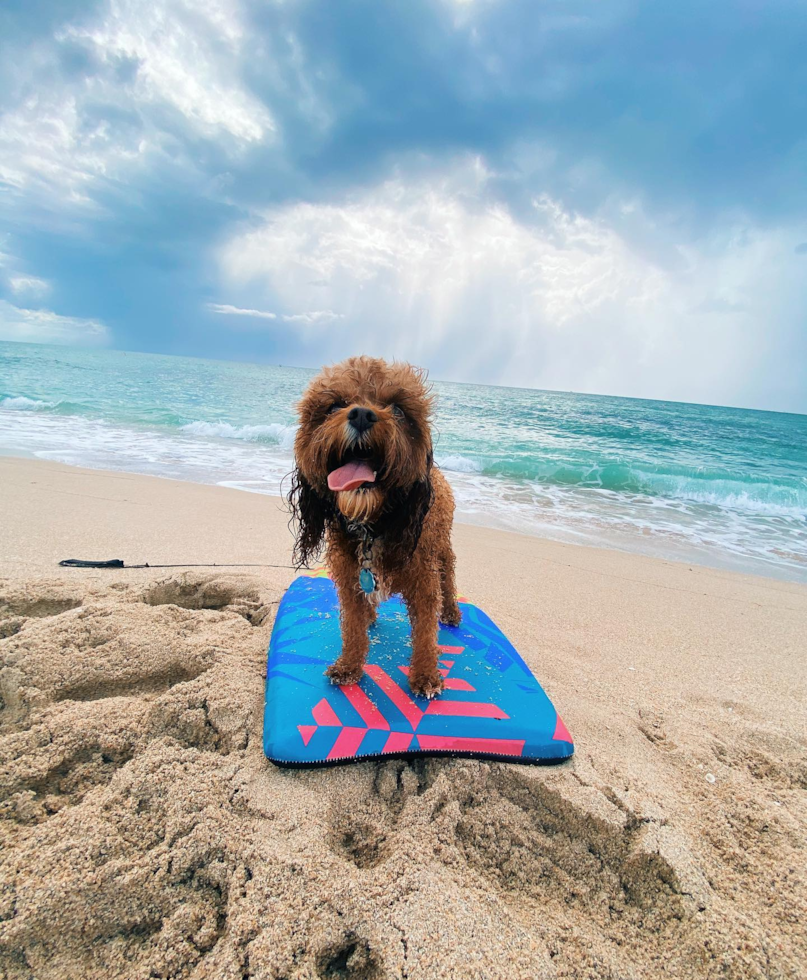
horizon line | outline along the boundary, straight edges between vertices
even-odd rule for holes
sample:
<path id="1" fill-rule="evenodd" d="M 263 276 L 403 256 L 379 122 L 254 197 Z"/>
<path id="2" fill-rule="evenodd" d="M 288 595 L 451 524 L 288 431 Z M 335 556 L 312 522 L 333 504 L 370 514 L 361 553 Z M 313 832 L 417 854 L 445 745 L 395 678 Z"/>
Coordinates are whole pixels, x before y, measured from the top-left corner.
<path id="1" fill-rule="evenodd" d="M 490 387 L 509 390 L 625 400 L 697 407 L 793 416 L 807 418 L 807 411 L 791 411 L 780 409 L 771 409 L 746 406 L 631 395 L 620 395 L 602 392 L 571 390 L 475 381 L 462 381 L 434 378 L 427 369 L 429 381 L 438 384 Z M 183 354 L 144 350 L 132 350 L 109 346 L 83 346 L 79 344 L 63 344 L 21 340 L 0 339 L 0 343 L 14 344 L 61 349 L 81 350 L 91 352 L 110 352 L 148 356 L 181 358 L 227 364 L 241 364 L 256 367 L 277 367 L 314 373 L 326 366 L 339 363 L 346 358 L 324 362 L 320 367 L 312 367 L 263 361 L 246 361 L 235 358 L 208 357 L 192 354 Z M 405 359 L 392 359 L 400 363 Z"/>

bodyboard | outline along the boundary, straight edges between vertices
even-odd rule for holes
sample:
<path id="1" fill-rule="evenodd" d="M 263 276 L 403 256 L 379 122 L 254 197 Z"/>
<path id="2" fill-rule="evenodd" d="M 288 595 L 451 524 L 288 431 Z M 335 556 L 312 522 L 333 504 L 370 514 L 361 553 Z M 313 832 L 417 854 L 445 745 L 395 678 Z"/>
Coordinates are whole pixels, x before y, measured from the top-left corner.
<path id="1" fill-rule="evenodd" d="M 359 684 L 341 687 L 333 685 L 323 672 L 341 653 L 341 641 L 338 598 L 334 583 L 322 572 L 298 577 L 284 595 L 277 612 L 268 653 L 264 723 L 264 754 L 280 766 L 321 766 L 384 757 L 426 755 L 466 756 L 525 763 L 558 763 L 571 756 L 574 750 L 572 738 L 547 695 L 508 639 L 480 608 L 458 596 L 463 622 L 457 627 L 439 625 L 440 669 L 445 679 L 445 691 L 433 700 L 411 694 L 406 676 L 411 652 L 409 618 L 401 597 L 393 597 L 379 606 L 377 623 L 370 628 L 370 647 L 364 674 Z"/>

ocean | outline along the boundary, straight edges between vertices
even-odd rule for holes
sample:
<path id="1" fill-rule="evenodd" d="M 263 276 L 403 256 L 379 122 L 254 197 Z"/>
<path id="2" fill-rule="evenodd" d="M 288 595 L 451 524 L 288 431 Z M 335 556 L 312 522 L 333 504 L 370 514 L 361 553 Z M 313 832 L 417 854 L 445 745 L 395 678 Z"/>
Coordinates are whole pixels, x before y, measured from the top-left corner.
<path id="1" fill-rule="evenodd" d="M 570 542 L 609 547 L 659 557 L 807 582 L 807 416 L 679 403 L 437 381 L 435 456 L 455 490 L 458 520 Z M 85 467 L 129 471 L 277 495 L 288 489 L 294 433 L 294 405 L 313 372 L 305 369 L 144 354 L 0 342 L 0 453 L 42 458 Z"/>

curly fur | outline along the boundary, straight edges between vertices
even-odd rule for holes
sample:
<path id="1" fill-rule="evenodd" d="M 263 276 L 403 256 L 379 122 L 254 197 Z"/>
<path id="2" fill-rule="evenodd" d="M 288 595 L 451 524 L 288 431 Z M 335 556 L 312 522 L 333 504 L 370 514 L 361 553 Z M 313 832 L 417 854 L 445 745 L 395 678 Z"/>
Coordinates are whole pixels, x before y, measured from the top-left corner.
<path id="1" fill-rule="evenodd" d="M 297 527 L 293 556 L 293 561 L 297 568 L 307 567 L 318 558 L 322 551 L 326 526 L 335 519 L 336 513 L 333 500 L 326 496 L 317 493 L 296 468 L 292 474 L 292 486 L 287 498 L 292 514 L 291 523 Z"/>
<path id="2" fill-rule="evenodd" d="M 298 406 L 300 423 L 295 442 L 295 469 L 288 498 L 296 531 L 294 558 L 299 567 L 317 558 L 325 545 L 326 559 L 340 597 L 343 646 L 340 658 L 327 670 L 334 684 L 355 684 L 361 677 L 369 646 L 368 629 L 375 620 L 375 606 L 380 596 L 400 592 L 406 604 L 412 627 L 412 654 L 408 681 L 413 691 L 432 698 L 444 687 L 437 663 L 438 617 L 448 624 L 459 624 L 460 612 L 456 602 L 454 576 L 455 559 L 450 541 L 454 504 L 449 485 L 433 461 L 430 423 L 433 400 L 424 371 L 405 364 L 366 357 L 356 357 L 324 369 L 310 384 Z M 376 482 L 354 490 L 330 491 L 327 475 L 358 451 L 368 455 L 376 469 Z M 372 540 L 373 568 L 381 588 L 368 599 L 358 585 L 363 537 Z M 373 409 L 378 420 L 361 436 L 349 425 L 348 414 L 353 407 Z"/>
<path id="3" fill-rule="evenodd" d="M 412 559 L 420 540 L 424 522 L 434 501 L 434 489 L 432 481 L 432 464 L 430 461 L 427 478 L 418 481 L 409 488 L 399 488 L 391 490 L 387 496 L 385 511 L 386 519 L 384 523 L 384 546 L 389 559 L 394 560 L 401 564 Z"/>

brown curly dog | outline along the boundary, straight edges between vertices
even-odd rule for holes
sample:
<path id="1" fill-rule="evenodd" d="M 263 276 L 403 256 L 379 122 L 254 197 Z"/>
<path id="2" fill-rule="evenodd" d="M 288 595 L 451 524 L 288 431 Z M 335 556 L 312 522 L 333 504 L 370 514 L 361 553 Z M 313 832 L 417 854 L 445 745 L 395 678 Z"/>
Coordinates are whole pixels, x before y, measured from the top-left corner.
<path id="1" fill-rule="evenodd" d="M 368 628 L 375 622 L 378 603 L 393 593 L 401 593 L 409 614 L 413 642 L 408 681 L 412 692 L 431 698 L 442 692 L 443 680 L 438 668 L 438 621 L 458 626 L 461 616 L 455 593 L 455 559 L 450 539 L 455 502 L 446 479 L 433 463 L 430 418 L 433 402 L 424 372 L 407 364 L 361 356 L 324 369 L 310 384 L 298 406 L 300 423 L 295 442 L 296 465 L 289 500 L 296 527 L 295 561 L 299 568 L 316 558 L 325 542 L 327 563 L 338 590 L 341 609 L 342 653 L 326 672 L 334 684 L 349 685 L 360 681 L 369 647 Z"/>

